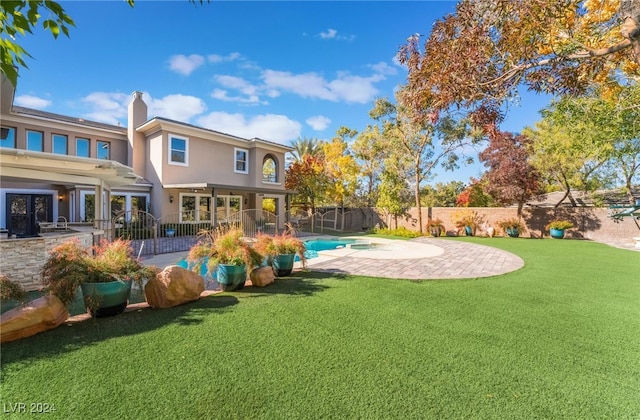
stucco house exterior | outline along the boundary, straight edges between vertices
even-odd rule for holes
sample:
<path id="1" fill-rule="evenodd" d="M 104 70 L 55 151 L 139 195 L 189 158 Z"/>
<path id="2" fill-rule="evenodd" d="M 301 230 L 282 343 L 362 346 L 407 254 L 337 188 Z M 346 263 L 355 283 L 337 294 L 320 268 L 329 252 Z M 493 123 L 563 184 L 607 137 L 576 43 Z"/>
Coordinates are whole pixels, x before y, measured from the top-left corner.
<path id="1" fill-rule="evenodd" d="M 267 208 L 276 214 L 280 229 L 284 226 L 288 193 L 284 188 L 285 154 L 293 148 L 258 138 L 247 139 L 160 117 L 149 117 L 141 92 L 135 92 L 129 105 L 127 127 L 112 125 L 12 105 L 15 90 L 3 76 L 0 106 L 0 227 L 17 236 L 35 235 L 35 223 L 55 222 L 63 219 L 71 223 L 109 220 L 115 213 L 145 211 L 160 219 L 174 216 L 174 221 L 184 223 L 209 222 L 215 224 L 242 210 Z"/>

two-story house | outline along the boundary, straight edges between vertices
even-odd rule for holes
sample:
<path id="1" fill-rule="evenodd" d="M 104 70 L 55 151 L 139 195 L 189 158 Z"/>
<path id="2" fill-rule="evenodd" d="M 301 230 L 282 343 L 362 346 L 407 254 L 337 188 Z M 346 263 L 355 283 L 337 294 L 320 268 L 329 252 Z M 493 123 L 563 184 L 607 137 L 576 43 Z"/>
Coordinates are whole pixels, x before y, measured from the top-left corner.
<path id="1" fill-rule="evenodd" d="M 284 224 L 287 193 L 284 187 L 285 154 L 293 148 L 257 138 L 247 139 L 160 117 L 148 118 L 146 105 L 140 92 L 134 92 L 128 111 L 127 127 L 100 123 L 36 110 L 13 105 L 14 88 L 3 76 L 0 117 L 0 226 L 16 236 L 29 236 L 36 233 L 37 223 L 57 221 L 61 216 L 70 222 L 108 220 L 118 212 L 146 211 L 161 219 L 173 215 L 178 222 L 210 222 L 214 224 L 244 209 L 268 209 L 277 214 L 280 229 Z"/>

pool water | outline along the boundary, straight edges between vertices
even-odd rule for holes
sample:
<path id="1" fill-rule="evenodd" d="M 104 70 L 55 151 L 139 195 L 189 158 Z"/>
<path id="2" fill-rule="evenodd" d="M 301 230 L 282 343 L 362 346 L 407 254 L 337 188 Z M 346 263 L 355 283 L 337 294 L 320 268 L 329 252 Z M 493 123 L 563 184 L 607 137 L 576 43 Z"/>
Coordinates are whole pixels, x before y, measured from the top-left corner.
<path id="1" fill-rule="evenodd" d="M 304 242 L 306 248 L 305 255 L 306 258 L 309 259 L 318 257 L 318 251 L 332 250 L 345 247 L 349 244 L 355 243 L 355 239 L 342 239 L 338 240 L 334 239 L 333 240 L 321 239 L 316 240 L 309 240 Z M 299 261 L 299 257 L 296 255 L 296 261 Z"/>

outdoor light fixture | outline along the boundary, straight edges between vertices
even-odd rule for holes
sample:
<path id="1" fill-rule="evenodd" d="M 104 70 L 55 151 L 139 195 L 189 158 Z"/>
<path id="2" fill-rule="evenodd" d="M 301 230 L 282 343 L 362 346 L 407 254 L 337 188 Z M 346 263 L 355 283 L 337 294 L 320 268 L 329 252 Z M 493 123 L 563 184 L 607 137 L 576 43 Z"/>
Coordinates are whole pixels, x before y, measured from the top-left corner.
<path id="1" fill-rule="evenodd" d="M 58 198 L 59 202 L 62 202 L 63 200 L 63 195 L 59 195 Z"/>
<path id="2" fill-rule="evenodd" d="M 172 203 L 173 203 L 174 198 L 172 193 L 169 193 L 169 202 Z"/>

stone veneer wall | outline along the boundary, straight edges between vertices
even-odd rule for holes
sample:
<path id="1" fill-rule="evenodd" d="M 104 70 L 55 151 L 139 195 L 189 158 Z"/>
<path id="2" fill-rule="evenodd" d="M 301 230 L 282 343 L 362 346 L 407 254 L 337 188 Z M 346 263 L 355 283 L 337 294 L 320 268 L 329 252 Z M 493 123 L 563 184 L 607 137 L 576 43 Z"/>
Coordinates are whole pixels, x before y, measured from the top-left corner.
<path id="1" fill-rule="evenodd" d="M 75 232 L 66 234 L 58 234 L 33 238 L 6 239 L 0 240 L 0 273 L 7 275 L 10 280 L 18 282 L 28 291 L 38 290 L 41 286 L 41 269 L 51 249 L 72 237 L 77 237 L 82 245 L 90 248 L 93 244 L 93 234 L 90 232 Z"/>

